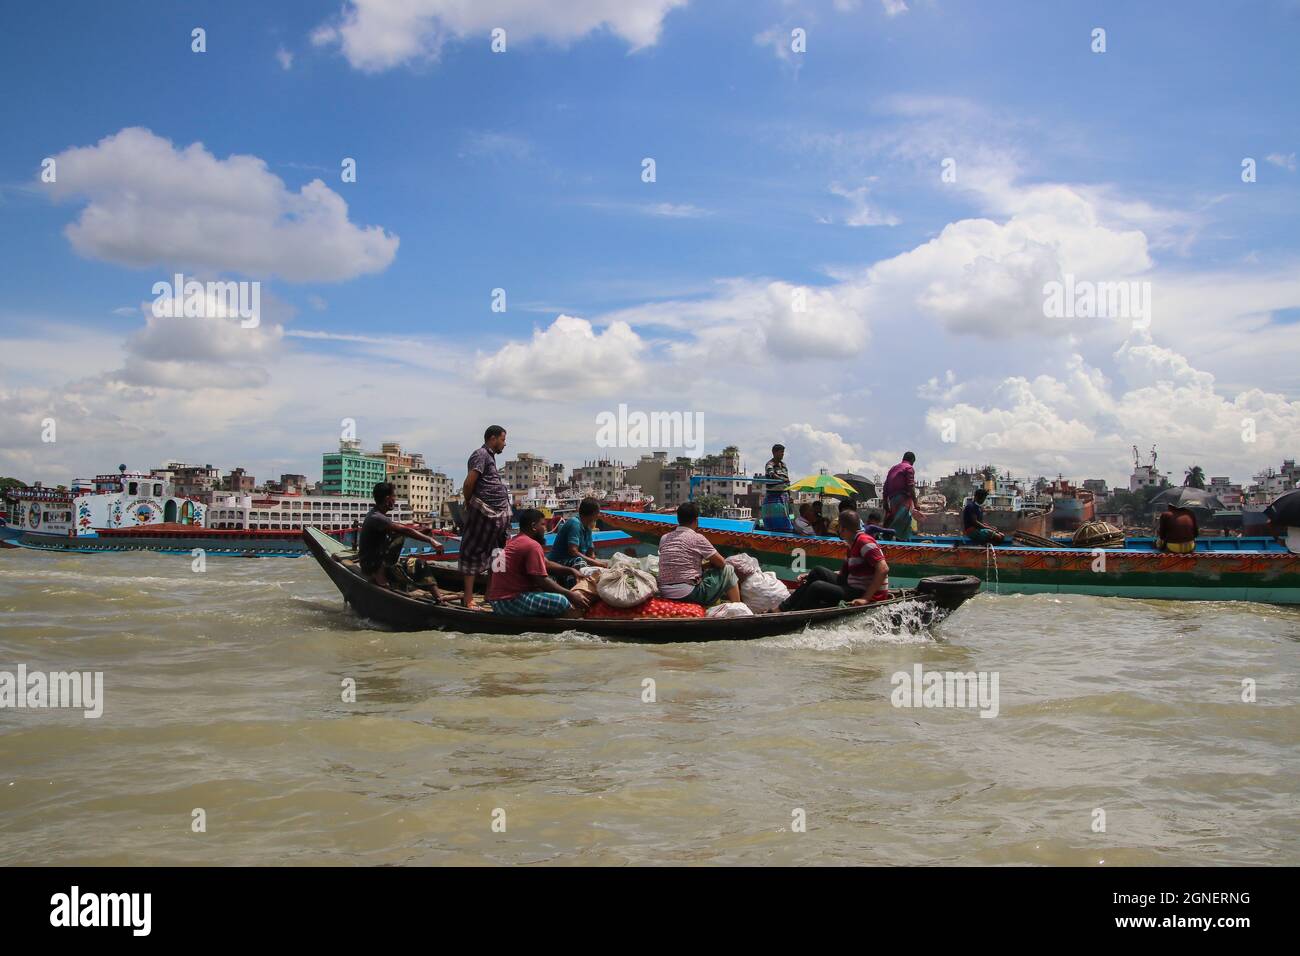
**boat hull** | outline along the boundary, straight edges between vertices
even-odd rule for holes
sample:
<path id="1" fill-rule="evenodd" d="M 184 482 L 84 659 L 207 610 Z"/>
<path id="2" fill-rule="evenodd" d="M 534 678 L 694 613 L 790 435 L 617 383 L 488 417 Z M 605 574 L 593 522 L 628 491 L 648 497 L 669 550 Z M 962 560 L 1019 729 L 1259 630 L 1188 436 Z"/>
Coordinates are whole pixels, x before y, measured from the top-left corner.
<path id="1" fill-rule="evenodd" d="M 82 554 L 116 553 L 146 551 L 159 553 L 188 555 L 197 549 L 212 557 L 300 557 L 308 553 L 300 530 L 276 531 L 241 531 L 156 525 L 138 528 L 102 530 L 95 534 L 71 536 L 64 534 L 48 534 L 10 526 L 0 526 L 0 547 Z M 617 551 L 634 553 L 638 546 L 637 540 L 625 534 L 606 532 L 595 543 L 598 556 L 606 557 Z M 407 539 L 403 553 L 419 555 L 432 554 L 432 549 L 425 543 Z M 327 533 L 340 540 L 352 541 L 353 533 L 350 529 Z M 445 552 L 455 554 L 459 539 L 450 538 L 444 542 Z"/>
<path id="2" fill-rule="evenodd" d="M 925 577 L 952 574 L 971 574 L 996 593 L 1071 593 L 1113 597 L 1188 600 L 1225 600 L 1300 605 L 1300 556 L 1277 547 L 1238 551 L 1242 539 L 1208 540 L 1205 546 L 1214 549 L 1182 556 L 1139 547 L 1120 549 L 1034 548 L 1014 545 L 991 547 L 957 544 L 958 538 L 904 543 L 881 541 L 893 586 L 910 587 Z M 819 565 L 838 571 L 846 549 L 840 540 L 741 529 L 736 522 L 701 519 L 700 531 L 725 555 L 748 553 L 783 578 L 790 579 L 800 571 Z M 653 543 L 676 523 L 671 516 L 602 512 L 604 524 Z"/>
<path id="3" fill-rule="evenodd" d="M 1055 530 L 1073 531 L 1082 525 L 1095 519 L 1095 503 L 1091 497 L 1061 497 L 1055 499 L 1052 514 L 1052 524 Z"/>
<path id="4" fill-rule="evenodd" d="M 922 629 L 935 624 L 956 606 L 941 607 L 932 595 L 912 592 L 866 606 L 845 606 L 802 612 L 775 613 L 733 618 L 660 619 L 656 618 L 513 618 L 451 605 L 441 605 L 373 585 L 340 560 L 353 554 L 349 548 L 309 527 L 302 532 L 305 545 L 357 615 L 399 631 L 456 631 L 462 633 L 516 635 L 534 633 L 552 634 L 576 631 L 615 641 L 658 643 L 686 643 L 725 640 L 750 640 L 800 631 L 813 624 L 877 621 L 892 629 Z"/>

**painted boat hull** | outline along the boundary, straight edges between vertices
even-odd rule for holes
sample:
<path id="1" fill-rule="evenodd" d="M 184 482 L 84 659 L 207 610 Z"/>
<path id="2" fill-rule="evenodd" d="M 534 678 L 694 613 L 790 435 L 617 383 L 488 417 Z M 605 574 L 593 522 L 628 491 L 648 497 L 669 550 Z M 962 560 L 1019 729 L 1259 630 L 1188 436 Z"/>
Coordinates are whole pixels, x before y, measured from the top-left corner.
<path id="1" fill-rule="evenodd" d="M 890 567 L 890 586 L 908 587 L 929 575 L 966 574 L 979 578 L 985 589 L 1000 593 L 1067 593 L 1151 599 L 1242 601 L 1279 604 L 1300 604 L 1300 556 L 1277 547 L 1238 551 L 1241 539 L 1206 540 L 1205 547 L 1214 549 L 1182 556 L 1139 547 L 1099 550 L 1068 548 L 1041 549 L 1011 545 L 992 548 L 970 545 L 954 546 L 955 538 L 903 543 L 880 541 Z M 820 565 L 838 571 L 846 549 L 841 540 L 745 530 L 740 523 L 701 518 L 700 531 L 723 554 L 749 553 L 782 578 L 791 579 L 801 570 Z M 603 524 L 653 543 L 676 523 L 673 516 L 602 512 Z M 798 568 L 796 551 L 802 554 Z"/>
<path id="2" fill-rule="evenodd" d="M 0 526 L 0 547 L 82 554 L 116 553 L 145 551 L 158 553 L 190 555 L 196 548 L 213 557 L 300 557 L 308 553 L 300 530 L 243 532 L 195 527 L 178 528 L 157 526 L 132 529 L 113 529 L 90 535 L 47 534 L 10 526 Z M 634 552 L 638 545 L 636 538 L 620 533 L 604 532 L 595 543 L 598 555 L 605 557 L 617 551 Z M 433 553 L 425 543 L 407 539 L 403 553 L 420 555 Z M 444 542 L 445 552 L 454 554 L 458 547 L 458 539 L 450 538 Z M 337 539 L 351 541 L 352 530 L 328 532 Z"/>
<path id="3" fill-rule="evenodd" d="M 454 631 L 463 633 L 516 635 L 532 633 L 552 634 L 576 631 L 615 641 L 658 643 L 680 643 L 725 640 L 749 640 L 800 631 L 813 624 L 882 621 L 892 628 L 922 629 L 939 621 L 957 605 L 943 607 L 930 595 L 909 591 L 889 600 L 859 607 L 847 606 L 800 612 L 772 613 L 739 618 L 641 619 L 610 618 L 574 619 L 505 617 L 450 605 L 441 605 L 373 585 L 341 560 L 354 554 L 349 548 L 309 527 L 303 531 L 304 544 L 355 612 L 362 617 L 401 631 Z"/>

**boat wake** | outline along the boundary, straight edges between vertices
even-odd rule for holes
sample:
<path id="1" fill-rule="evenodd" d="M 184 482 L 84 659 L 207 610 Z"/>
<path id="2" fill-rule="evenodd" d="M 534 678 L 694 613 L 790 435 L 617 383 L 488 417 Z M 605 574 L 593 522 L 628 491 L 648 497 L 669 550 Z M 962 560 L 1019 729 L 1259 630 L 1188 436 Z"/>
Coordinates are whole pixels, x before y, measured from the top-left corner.
<path id="1" fill-rule="evenodd" d="M 759 642 L 758 646 L 788 649 L 834 651 L 860 646 L 886 644 L 909 645 L 934 643 L 942 639 L 933 633 L 930 619 L 933 609 L 925 603 L 908 601 L 897 606 L 889 616 L 877 615 L 850 619 L 849 623 L 812 626 L 799 633 L 769 638 Z"/>

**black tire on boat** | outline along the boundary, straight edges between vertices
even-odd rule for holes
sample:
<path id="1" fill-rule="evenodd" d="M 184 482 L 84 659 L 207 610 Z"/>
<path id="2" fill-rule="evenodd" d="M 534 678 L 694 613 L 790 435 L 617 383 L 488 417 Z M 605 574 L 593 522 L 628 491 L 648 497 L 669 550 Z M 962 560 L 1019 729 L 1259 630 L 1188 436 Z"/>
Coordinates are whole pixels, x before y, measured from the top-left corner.
<path id="1" fill-rule="evenodd" d="M 955 609 L 978 593 L 981 585 L 979 578 L 969 575 L 943 575 L 923 578 L 919 581 L 918 590 L 922 593 L 933 595 L 938 606 L 950 611 Z"/>

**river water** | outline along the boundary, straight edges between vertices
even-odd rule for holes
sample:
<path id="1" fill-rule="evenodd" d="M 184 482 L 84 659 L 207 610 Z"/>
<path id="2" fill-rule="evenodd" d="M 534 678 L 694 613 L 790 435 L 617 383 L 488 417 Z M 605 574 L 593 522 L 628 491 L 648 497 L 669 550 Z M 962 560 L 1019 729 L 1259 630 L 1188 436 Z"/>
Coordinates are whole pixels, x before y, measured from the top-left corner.
<path id="1" fill-rule="evenodd" d="M 0 864 L 1060 864 L 1087 865 L 1299 863 L 1300 608 L 983 594 L 930 633 L 899 637 L 856 625 L 749 643 L 649 646 L 604 643 L 578 634 L 536 639 L 386 632 L 354 619 L 312 559 L 210 559 L 200 574 L 186 557 L 150 554 L 65 556 L 0 551 L 0 669 L 103 671 L 105 712 L 96 720 L 71 710 L 0 709 Z M 925 671 L 985 672 L 998 678 L 998 716 L 982 718 L 978 708 L 893 707 L 891 675 Z M 1256 701 L 1242 701 L 1246 680 L 1254 681 Z M 347 681 L 355 681 L 355 703 L 343 700 Z"/>

